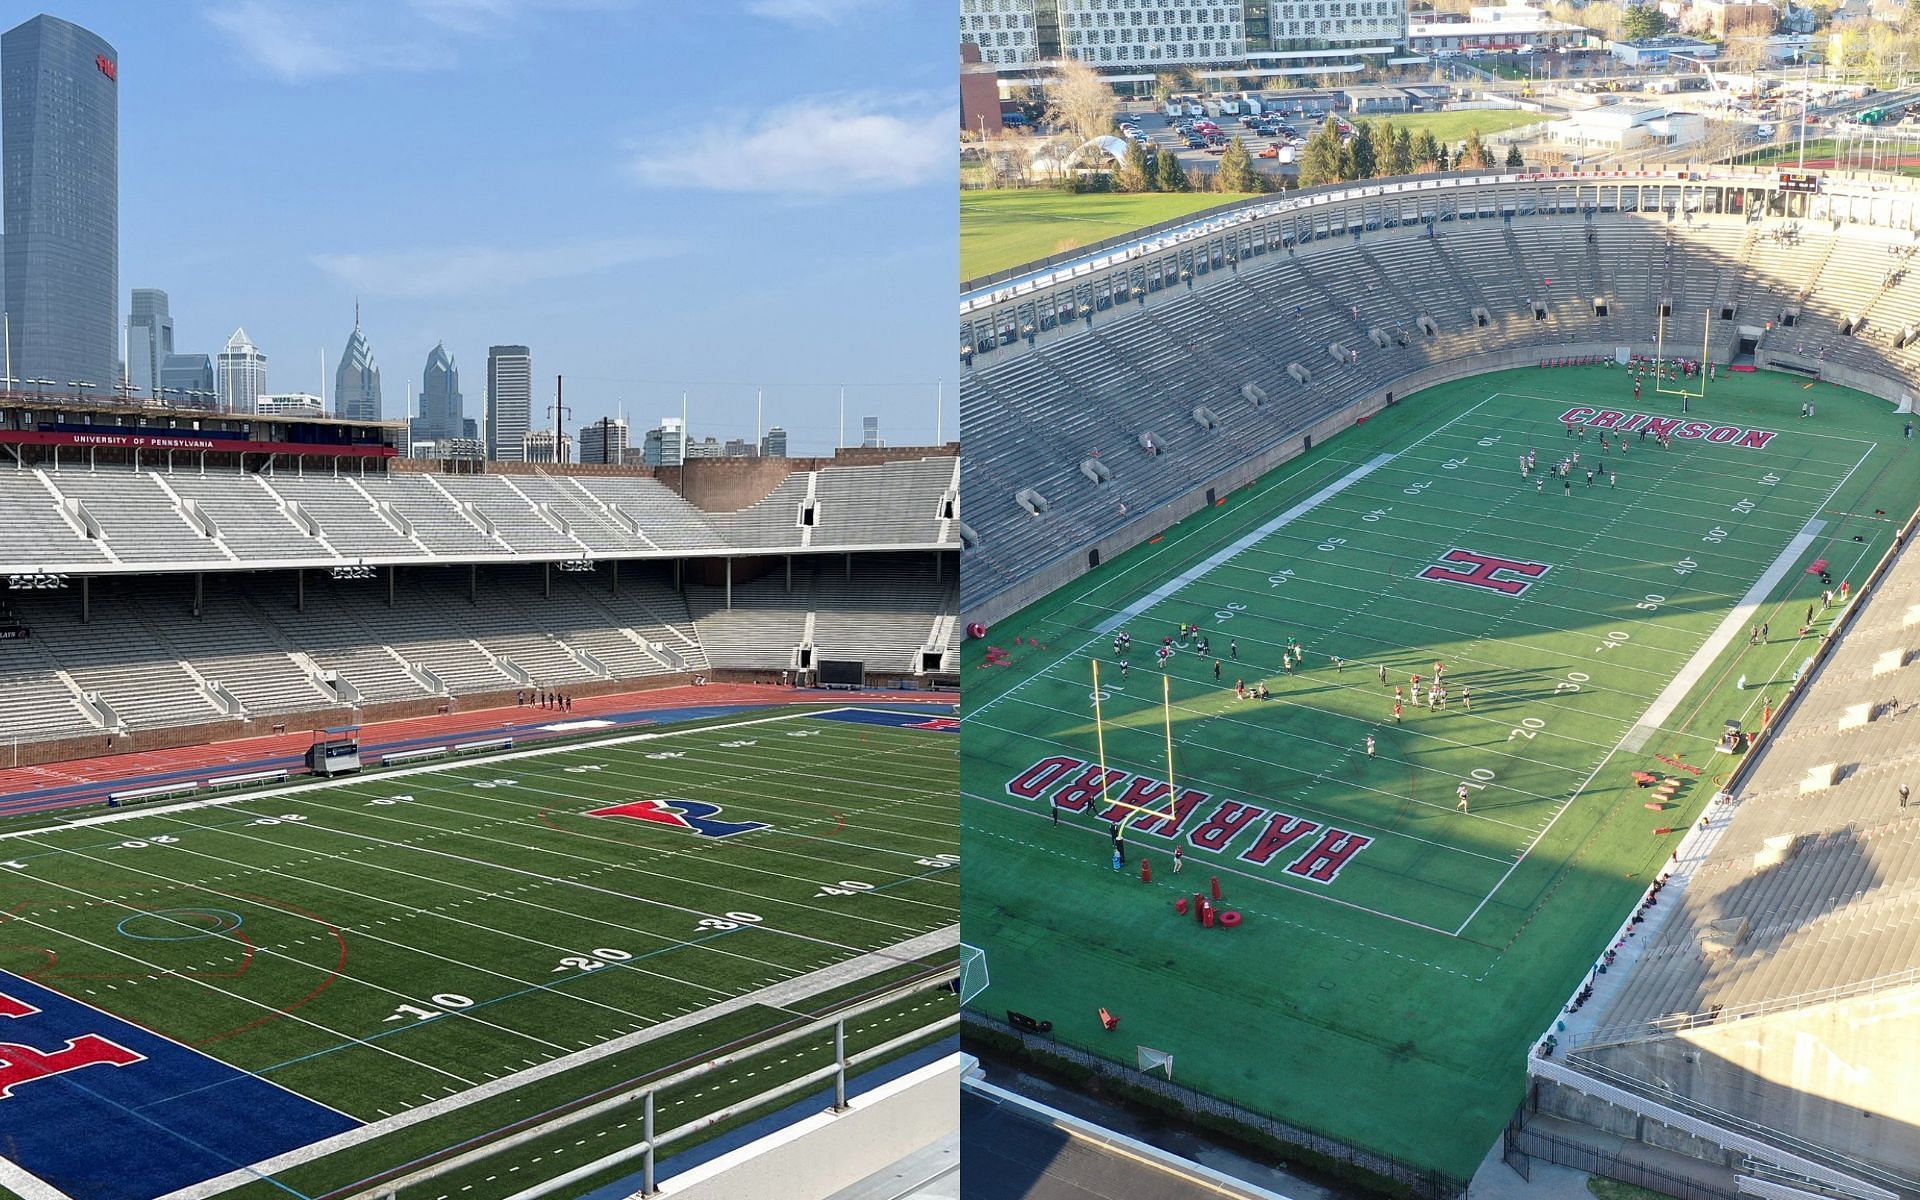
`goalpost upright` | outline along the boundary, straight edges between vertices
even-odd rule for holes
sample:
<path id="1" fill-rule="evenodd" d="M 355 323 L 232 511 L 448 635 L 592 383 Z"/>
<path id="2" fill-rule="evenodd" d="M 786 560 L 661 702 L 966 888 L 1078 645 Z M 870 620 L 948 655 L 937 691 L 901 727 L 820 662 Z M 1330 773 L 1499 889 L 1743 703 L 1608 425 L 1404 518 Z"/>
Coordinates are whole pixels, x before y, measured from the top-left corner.
<path id="1" fill-rule="evenodd" d="M 1174 782 L 1173 747 L 1170 700 L 1170 679 L 1163 675 L 1163 716 L 1165 732 L 1168 794 L 1166 811 L 1162 811 L 1134 804 L 1125 804 L 1130 811 L 1119 819 L 1124 828 L 1143 816 L 1171 821 L 1176 810 L 1177 789 Z M 1099 660 L 1093 657 L 1090 661 L 1092 673 L 1092 696 L 1095 719 L 1096 747 L 1103 810 L 1110 810 L 1115 804 L 1110 795 L 1111 776 L 1108 770 L 1104 748 L 1104 725 L 1099 667 Z"/>
<path id="2" fill-rule="evenodd" d="M 1683 407 L 1687 400 L 1703 398 L 1706 387 L 1706 373 L 1711 334 L 1712 314 L 1710 309 L 1704 313 L 1702 354 L 1699 363 L 1699 372 L 1696 378 L 1697 390 L 1666 386 L 1664 371 L 1667 362 L 1664 352 L 1664 327 L 1667 318 L 1664 311 L 1658 319 L 1655 362 L 1656 368 L 1656 393 L 1683 397 Z"/>

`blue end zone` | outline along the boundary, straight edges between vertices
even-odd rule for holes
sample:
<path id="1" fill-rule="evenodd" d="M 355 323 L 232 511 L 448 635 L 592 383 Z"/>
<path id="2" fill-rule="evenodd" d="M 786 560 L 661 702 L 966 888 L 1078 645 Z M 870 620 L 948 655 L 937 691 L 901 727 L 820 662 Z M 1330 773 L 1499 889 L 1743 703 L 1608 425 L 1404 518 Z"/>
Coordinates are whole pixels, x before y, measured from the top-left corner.
<path id="1" fill-rule="evenodd" d="M 363 1123 L 175 1042 L 14 975 L 0 971 L 0 994 L 40 1011 L 0 1019 L 0 1086 L 11 1084 L 0 1101 L 0 1152 L 15 1164 L 68 1195 L 96 1200 L 147 1200 L 359 1126 Z M 112 1060 L 143 1056 L 122 1066 L 106 1061 L 70 1066 L 62 1053 L 74 1038 Z M 30 1064 L 50 1060 L 51 1075 Z"/>
<path id="2" fill-rule="evenodd" d="M 858 709 L 843 709 L 814 714 L 813 719 L 902 728 L 958 733 L 961 724 L 955 715 L 936 715 L 921 711 L 900 711 L 862 708 Z"/>

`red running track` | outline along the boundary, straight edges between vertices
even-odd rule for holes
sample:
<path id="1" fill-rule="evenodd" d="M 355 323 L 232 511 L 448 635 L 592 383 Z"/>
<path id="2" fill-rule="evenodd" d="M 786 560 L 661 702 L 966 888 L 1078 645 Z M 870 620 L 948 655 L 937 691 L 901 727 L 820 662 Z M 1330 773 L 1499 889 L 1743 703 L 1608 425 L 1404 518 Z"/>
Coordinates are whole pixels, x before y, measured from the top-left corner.
<path id="1" fill-rule="evenodd" d="M 460 739 L 512 736 L 518 743 L 582 731 L 555 731 L 549 726 L 591 719 L 608 722 L 607 730 L 691 720 L 745 709 L 792 704 L 830 705 L 857 702 L 912 703 L 947 709 L 956 702 L 954 693 L 866 691 L 840 692 L 740 684 L 713 684 L 581 697 L 566 713 L 529 706 L 511 706 L 379 723 L 360 727 L 362 755 L 377 758 L 384 752 Z M 296 774 L 304 770 L 304 755 L 314 736 L 310 730 L 210 744 L 108 756 L 0 770 L 0 815 L 37 812 L 104 802 L 109 791 L 226 774 L 284 768 Z"/>

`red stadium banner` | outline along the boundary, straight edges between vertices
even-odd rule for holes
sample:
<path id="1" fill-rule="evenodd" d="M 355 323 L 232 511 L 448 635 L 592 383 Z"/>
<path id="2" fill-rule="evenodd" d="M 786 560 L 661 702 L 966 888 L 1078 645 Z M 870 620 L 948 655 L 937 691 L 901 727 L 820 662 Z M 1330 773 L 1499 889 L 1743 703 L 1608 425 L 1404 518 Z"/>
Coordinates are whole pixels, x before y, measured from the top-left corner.
<path id="1" fill-rule="evenodd" d="M 330 457 L 395 457 L 398 453 L 395 448 L 382 445 L 337 445 L 219 439 L 188 432 L 174 435 L 56 432 L 0 430 L 0 444 L 46 445 L 104 449 L 129 449 L 153 451 L 195 451 L 236 453 L 283 454 Z"/>

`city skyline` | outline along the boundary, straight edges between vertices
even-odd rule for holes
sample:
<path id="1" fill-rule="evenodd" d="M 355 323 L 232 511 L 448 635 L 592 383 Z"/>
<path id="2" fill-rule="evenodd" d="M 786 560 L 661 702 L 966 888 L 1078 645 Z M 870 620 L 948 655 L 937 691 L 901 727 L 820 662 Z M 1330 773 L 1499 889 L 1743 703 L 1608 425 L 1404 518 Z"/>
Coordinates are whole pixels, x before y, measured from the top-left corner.
<path id="1" fill-rule="evenodd" d="M 494 343 L 528 344 L 537 360 L 529 424 L 546 424 L 555 375 L 565 375 L 570 431 L 600 416 L 679 409 L 683 391 L 696 429 L 743 440 L 781 423 L 799 452 L 827 452 L 837 443 L 840 387 L 850 414 L 887 410 L 896 443 L 957 437 L 957 358 L 932 300 L 955 278 L 954 241 L 914 218 L 951 193 L 950 90 L 935 66 L 952 28 L 934 12 L 873 8 L 853 23 L 796 10 L 764 16 L 747 6 L 653 13 L 625 0 L 560 5 L 524 0 L 468 6 L 470 22 L 446 24 L 447 6 L 404 0 L 393 5 L 204 2 L 161 13 L 127 3 L 75 3 L 61 12 L 120 47 L 121 174 L 144 184 L 121 195 L 119 324 L 136 286 L 169 292 L 178 350 L 214 353 L 237 326 L 280 365 L 282 386 L 329 391 L 319 363 L 338 360 L 340 316 L 364 295 L 366 337 L 383 358 L 416 363 L 436 344 L 473 363 Z M 719 35 L 746 72 L 719 92 L 687 65 Z M 852 88 L 808 66 L 831 45 L 836 59 L 873 63 Z M 315 161 L 353 161 L 353 187 L 311 185 Z M 386 398 L 387 419 L 404 417 L 400 395 Z M 213 152 L 244 143 L 247 155 Z"/>

